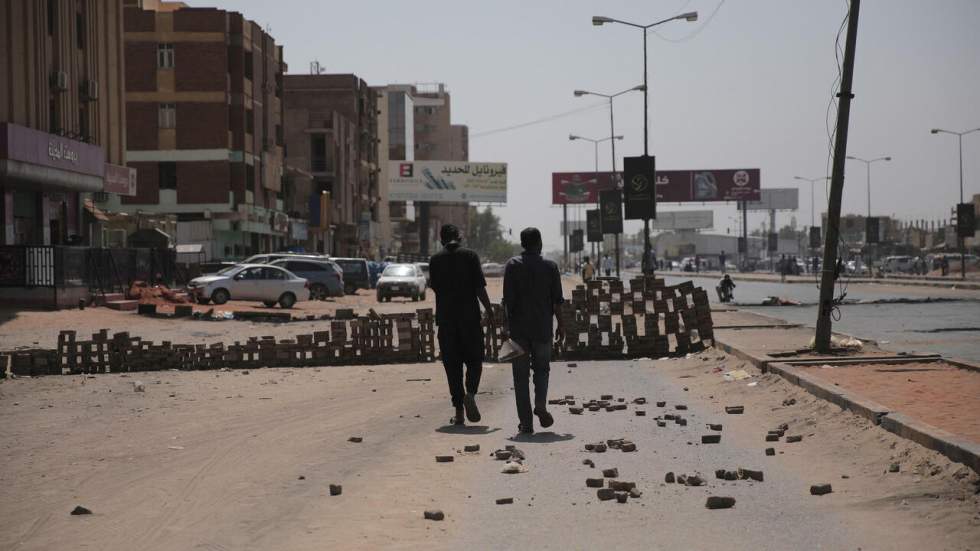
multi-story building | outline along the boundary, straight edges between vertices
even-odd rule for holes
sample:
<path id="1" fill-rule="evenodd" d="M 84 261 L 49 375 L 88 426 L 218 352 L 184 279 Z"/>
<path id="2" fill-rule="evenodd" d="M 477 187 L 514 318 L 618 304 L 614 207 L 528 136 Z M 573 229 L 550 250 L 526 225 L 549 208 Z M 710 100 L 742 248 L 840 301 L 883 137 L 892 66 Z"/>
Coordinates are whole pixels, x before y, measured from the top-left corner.
<path id="1" fill-rule="evenodd" d="M 445 160 L 468 161 L 468 127 L 461 125 L 452 125 L 451 120 L 451 101 L 450 94 L 443 83 L 416 85 L 414 98 L 415 160 Z M 430 254 L 438 245 L 437 237 L 440 225 L 449 223 L 457 225 L 465 234 L 468 224 L 469 207 L 467 203 L 444 203 L 435 202 L 420 204 L 416 211 L 419 230 L 420 252 Z"/>
<path id="2" fill-rule="evenodd" d="M 376 91 L 354 74 L 295 74 L 284 76 L 287 165 L 312 174 L 311 192 L 309 196 L 309 215 L 312 246 L 316 250 L 339 256 L 357 256 L 377 258 L 387 253 L 382 238 L 382 220 L 387 218 L 387 204 L 382 199 L 379 172 L 378 100 Z"/>
<path id="3" fill-rule="evenodd" d="M 397 160 L 415 160 L 414 129 L 414 85 L 389 85 L 378 89 L 379 93 L 379 128 L 385 128 L 384 134 L 379 129 L 379 157 L 380 171 L 379 180 L 382 185 L 383 197 L 388 197 L 388 161 Z M 417 253 L 419 249 L 418 225 L 410 215 L 406 201 L 388 201 L 389 221 L 389 253 Z"/>
<path id="4" fill-rule="evenodd" d="M 126 152 L 128 165 L 136 169 L 141 184 L 135 197 L 111 198 L 106 206 L 111 210 L 177 214 L 177 242 L 182 244 L 201 243 L 208 258 L 227 258 L 280 249 L 288 244 L 289 219 L 283 208 L 281 193 L 283 179 L 282 78 L 285 67 L 281 46 L 258 24 L 235 12 L 211 8 L 191 8 L 180 2 L 148 0 L 125 0 L 126 110 L 127 115 Z"/>
<path id="5" fill-rule="evenodd" d="M 135 193 L 135 176 L 126 168 L 124 91 L 123 10 L 120 2 L 109 0 L 5 0 L 0 3 L 0 143 L 0 244 L 82 244 L 101 241 L 100 222 L 105 218 L 90 197 L 103 198 L 108 193 Z"/>

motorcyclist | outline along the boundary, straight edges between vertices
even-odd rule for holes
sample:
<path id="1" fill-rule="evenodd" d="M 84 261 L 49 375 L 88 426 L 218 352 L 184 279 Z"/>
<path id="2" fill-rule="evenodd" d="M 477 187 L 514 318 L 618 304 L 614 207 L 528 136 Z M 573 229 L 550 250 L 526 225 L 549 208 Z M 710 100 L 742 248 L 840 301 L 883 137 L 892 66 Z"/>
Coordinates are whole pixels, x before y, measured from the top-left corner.
<path id="1" fill-rule="evenodd" d="M 736 286 L 734 282 L 728 274 L 726 273 L 716 288 L 721 302 L 726 303 L 734 300 L 733 290 Z"/>

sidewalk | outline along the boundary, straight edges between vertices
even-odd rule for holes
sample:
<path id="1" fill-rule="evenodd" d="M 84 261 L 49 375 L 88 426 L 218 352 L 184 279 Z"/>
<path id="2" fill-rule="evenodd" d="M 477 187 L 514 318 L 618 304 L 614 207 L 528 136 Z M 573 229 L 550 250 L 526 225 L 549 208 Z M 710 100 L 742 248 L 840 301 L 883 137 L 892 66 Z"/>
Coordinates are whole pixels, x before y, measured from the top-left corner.
<path id="1" fill-rule="evenodd" d="M 842 279 L 846 278 L 849 283 L 859 283 L 950 288 L 980 290 L 980 282 L 975 273 L 970 273 L 965 281 L 957 277 L 913 276 L 890 276 L 882 278 L 860 277 L 841 275 Z M 801 283 L 812 284 L 816 279 L 813 274 L 807 274 L 796 276 L 787 276 L 783 282 L 780 275 L 763 272 L 754 272 L 742 273 L 733 271 L 728 273 L 733 280 L 778 283 Z M 699 278 L 720 279 L 723 274 L 717 271 L 688 272 L 678 271 L 657 271 L 658 277 L 673 276 L 684 278 Z"/>
<path id="2" fill-rule="evenodd" d="M 872 341 L 864 341 L 861 350 L 833 355 L 819 355 L 806 348 L 815 333 L 813 328 L 758 314 L 733 310 L 714 311 L 716 346 L 749 362 L 764 372 L 777 374 L 817 396 L 864 417 L 892 432 L 935 450 L 980 472 L 980 367 L 934 354 L 921 355 L 883 351 Z"/>

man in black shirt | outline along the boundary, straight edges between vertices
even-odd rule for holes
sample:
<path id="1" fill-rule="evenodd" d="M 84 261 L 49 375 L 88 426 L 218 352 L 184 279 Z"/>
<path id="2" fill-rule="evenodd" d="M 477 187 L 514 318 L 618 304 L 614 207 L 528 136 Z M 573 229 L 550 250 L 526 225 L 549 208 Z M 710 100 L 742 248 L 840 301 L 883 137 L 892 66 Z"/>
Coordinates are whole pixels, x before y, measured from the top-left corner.
<path id="1" fill-rule="evenodd" d="M 486 283 L 478 255 L 473 251 L 460 246 L 460 232 L 456 226 L 448 224 L 441 227 L 440 236 L 444 249 L 432 256 L 429 265 L 430 286 L 436 294 L 436 322 L 439 328 L 438 337 L 442 360 L 446 372 L 455 414 L 451 420 L 452 424 L 463 425 L 464 417 L 471 422 L 479 422 L 481 417 L 475 401 L 481 376 L 484 353 L 484 342 L 478 300 L 488 314 L 492 330 L 493 324 L 490 301 L 486 291 Z M 466 364 L 465 387 L 463 368 Z"/>
<path id="2" fill-rule="evenodd" d="M 553 425 L 553 418 L 547 410 L 547 396 L 550 368 L 552 317 L 557 318 L 558 322 L 555 338 L 560 341 L 564 338 L 564 331 L 559 313 L 559 305 L 564 301 L 558 267 L 554 262 L 541 258 L 542 240 L 539 229 L 531 227 L 521 231 L 521 244 L 524 249 L 522 254 L 509 260 L 505 268 L 503 298 L 510 338 L 518 343 L 527 353 L 513 361 L 512 366 L 520 433 L 533 434 L 533 421 L 532 414 L 538 416 L 540 425 L 545 428 Z M 534 395 L 534 408 L 532 412 L 529 394 L 529 377 L 533 369 Z"/>

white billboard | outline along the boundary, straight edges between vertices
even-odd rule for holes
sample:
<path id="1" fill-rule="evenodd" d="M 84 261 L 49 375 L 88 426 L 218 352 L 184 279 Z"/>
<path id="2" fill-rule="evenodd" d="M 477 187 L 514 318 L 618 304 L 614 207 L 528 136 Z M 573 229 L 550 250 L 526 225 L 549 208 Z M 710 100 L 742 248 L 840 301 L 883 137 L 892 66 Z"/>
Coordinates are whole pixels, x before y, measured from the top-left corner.
<path id="1" fill-rule="evenodd" d="M 656 219 L 651 220 L 651 228 L 658 230 L 676 230 L 705 229 L 713 227 L 713 210 L 698 210 L 696 211 L 688 211 L 658 212 Z"/>
<path id="2" fill-rule="evenodd" d="M 746 210 L 794 210 L 798 209 L 798 188 L 762 188 L 759 201 L 750 201 L 746 202 Z"/>
<path id="3" fill-rule="evenodd" d="M 389 161 L 388 169 L 389 199 L 395 201 L 438 202 L 470 202 L 507 203 L 507 163 L 488 163 L 445 161 Z"/>

